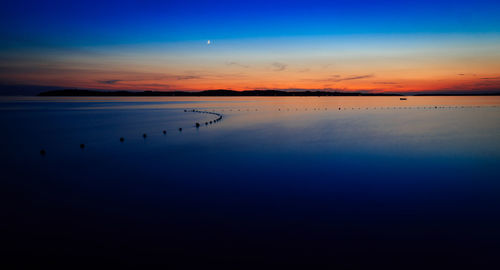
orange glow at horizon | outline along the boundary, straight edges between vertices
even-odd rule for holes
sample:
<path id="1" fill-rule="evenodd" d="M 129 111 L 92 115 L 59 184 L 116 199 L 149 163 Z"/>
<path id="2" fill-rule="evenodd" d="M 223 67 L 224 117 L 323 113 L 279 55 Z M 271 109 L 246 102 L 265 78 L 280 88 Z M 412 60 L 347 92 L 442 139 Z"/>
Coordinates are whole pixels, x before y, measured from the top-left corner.
<path id="1" fill-rule="evenodd" d="M 219 89 L 244 90 L 264 89 L 390 92 L 433 91 L 500 91 L 500 36 L 494 35 L 482 38 L 456 37 L 360 37 L 288 40 L 220 41 L 209 46 L 200 43 L 168 44 L 155 46 L 105 47 L 89 48 L 85 51 L 41 52 L 22 52 L 5 56 L 8 61 L 1 62 L 0 82 L 7 84 L 38 85 L 71 88 L 113 90 L 195 91 Z"/>

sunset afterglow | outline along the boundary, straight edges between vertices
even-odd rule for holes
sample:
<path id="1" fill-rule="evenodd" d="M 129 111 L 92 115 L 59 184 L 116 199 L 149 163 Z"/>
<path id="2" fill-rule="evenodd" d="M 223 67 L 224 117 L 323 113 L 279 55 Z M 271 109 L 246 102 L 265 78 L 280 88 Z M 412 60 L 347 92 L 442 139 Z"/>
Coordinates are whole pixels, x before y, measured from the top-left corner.
<path id="1" fill-rule="evenodd" d="M 121 90 L 153 90 L 157 91 L 227 89 L 240 90 L 265 89 L 385 92 L 452 91 L 492 91 L 500 89 L 500 22 L 498 18 L 499 6 L 492 1 L 485 1 L 473 7 L 474 15 L 462 13 L 466 2 L 450 1 L 430 5 L 421 0 L 416 6 L 390 1 L 383 5 L 374 2 L 342 1 L 335 5 L 314 0 L 308 5 L 288 1 L 281 4 L 272 4 L 266 11 L 259 8 L 261 3 L 241 3 L 237 1 L 219 1 L 215 3 L 200 1 L 127 2 L 116 5 L 105 3 L 99 10 L 91 9 L 86 5 L 57 5 L 57 1 L 46 4 L 35 2 L 24 12 L 15 4 L 7 4 L 2 31 L 5 41 L 0 56 L 0 82 L 4 85 L 26 85 L 71 88 Z M 415 18 L 422 18 L 416 26 Z M 74 14 L 76 10 L 86 11 Z"/>

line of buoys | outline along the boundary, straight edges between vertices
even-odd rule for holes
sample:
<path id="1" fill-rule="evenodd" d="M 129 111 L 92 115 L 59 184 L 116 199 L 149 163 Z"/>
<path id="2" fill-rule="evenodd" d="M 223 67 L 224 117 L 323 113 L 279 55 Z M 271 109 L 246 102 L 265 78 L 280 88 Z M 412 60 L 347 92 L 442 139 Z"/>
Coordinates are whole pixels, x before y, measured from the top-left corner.
<path id="1" fill-rule="evenodd" d="M 218 116 L 215 120 L 213 120 L 205 122 L 205 126 L 206 125 L 218 122 L 218 121 L 222 120 L 223 117 L 222 114 L 214 112 L 205 111 L 195 110 L 197 109 L 193 109 L 189 111 L 191 112 L 202 113 L 206 114 L 210 114 Z M 195 123 L 195 127 L 198 128 L 201 126 L 199 123 Z M 248 108 L 247 111 L 250 111 Z M 237 110 L 240 111 L 240 109 Z M 185 111 L 187 111 L 186 109 Z"/>
<path id="2" fill-rule="evenodd" d="M 371 107 L 365 107 L 365 110 L 391 110 L 389 109 L 398 110 L 412 110 L 435 109 L 452 109 L 457 108 L 455 109 L 462 108 L 494 108 L 499 107 L 494 105 L 480 106 L 438 106 L 432 105 L 430 106 L 405 106 L 393 107 L 387 106 L 375 107 L 377 106 Z M 295 108 L 295 111 L 308 111 L 312 109 L 314 111 L 320 111 L 324 109 L 326 111 L 333 108 L 326 107 L 324 108 L 317 108 L 313 107 L 311 108 Z M 362 107 L 358 107 L 352 106 L 354 107 L 338 107 L 338 110 L 362 110 Z M 278 108 L 273 108 L 276 110 L 281 112 L 288 111 L 293 111 L 293 108 Z M 249 112 L 254 111 L 253 109 L 234 109 L 236 111 L 245 111 L 245 110 Z M 234 111 L 231 109 L 225 109 L 229 111 Z M 204 113 L 211 113 L 207 112 L 197 111 Z M 257 108 L 255 111 L 259 111 Z M 220 114 L 215 114 L 218 115 Z"/>
<path id="3" fill-rule="evenodd" d="M 454 109 L 454 108 L 458 109 L 463 108 L 461 109 L 480 108 L 496 108 L 499 106 L 493 105 L 489 106 L 427 106 L 405 107 L 392 107 L 392 109 L 435 109 Z M 214 112 L 195 110 L 196 109 L 188 110 L 187 109 L 183 112 L 195 112 L 199 113 L 212 114 L 217 116 L 217 118 L 208 122 L 205 122 L 205 125 L 215 123 L 219 121 L 223 118 L 222 114 Z M 39 153 L 42 157 L 46 155 L 46 149 L 41 149 Z M 202 125 L 196 121 L 195 126 L 197 129 Z M 120 136 L 119 141 L 123 143 L 125 138 Z M 83 150 L 86 146 L 82 143 L 79 147 Z M 391 107 L 380 107 L 380 109 L 391 109 Z M 141 136 L 145 139 L 147 138 L 147 134 L 145 133 Z M 347 108 L 338 107 L 338 110 L 346 110 Z M 166 135 L 167 131 L 163 129 L 162 134 Z M 183 128 L 178 128 L 179 132 L 181 132 Z M 313 108 L 315 111 L 321 108 Z M 362 109 L 361 107 L 358 107 L 358 111 Z M 290 108 L 287 108 L 287 112 L 291 110 Z M 352 110 L 356 109 L 355 107 L 351 107 Z M 367 106 L 365 109 L 366 110 L 370 109 Z M 377 107 L 370 108 L 376 110 Z M 308 111 L 308 107 L 303 110 Z M 329 108 L 324 108 L 325 112 Z M 278 111 L 281 111 L 281 108 L 278 108 Z M 296 112 L 300 109 L 296 108 Z M 233 111 L 230 108 L 229 111 Z M 248 108 L 247 111 L 251 111 Z M 255 111 L 259 111 L 256 108 Z M 240 109 L 237 110 L 240 111 Z"/>
<path id="4" fill-rule="evenodd" d="M 442 106 L 428 106 L 430 107 L 422 106 L 390 107 L 389 106 L 385 107 L 381 106 L 383 107 L 365 107 L 365 110 L 391 110 L 389 109 L 398 110 L 410 110 L 431 109 L 444 109 L 465 108 L 495 108 L 498 106 Z M 362 108 L 360 107 L 339 107 L 338 110 L 349 110 L 349 108 L 352 110 L 362 110 Z M 312 109 L 314 111 L 320 111 L 323 109 L 319 108 L 303 108 L 304 111 L 309 111 L 307 110 Z M 278 108 L 277 111 L 285 111 L 285 109 L 281 110 L 281 108 Z M 287 108 L 286 111 L 293 111 L 293 109 Z M 295 111 L 299 111 L 298 107 L 297 109 L 296 107 Z M 325 112 L 329 108 L 324 108 Z"/>
<path id="5" fill-rule="evenodd" d="M 213 121 L 213 122 L 221 120 L 222 119 L 222 115 L 218 113 L 213 112 L 194 110 L 196 109 L 189 110 L 185 109 L 184 112 L 190 112 L 205 113 L 217 115 L 218 117 L 217 119 Z M 200 123 L 196 122 L 198 123 L 195 123 L 196 128 L 198 128 L 200 127 Z M 147 134 L 145 133 L 141 136 L 145 139 L 147 138 Z M 124 138 L 122 136 L 120 139 L 120 142 L 124 142 Z M 168 131 L 164 130 L 162 132 L 165 136 L 167 132 Z M 181 133 L 183 129 L 181 128 L 182 127 L 178 128 L 179 133 L 180 131 Z M 82 149 L 85 147 L 84 144 L 79 145 Z M 42 153 L 42 151 L 40 152 L 42 155 L 46 154 L 45 153 L 45 150 L 41 149 L 43 150 L 43 154 Z M 205 122 L 205 125 L 208 125 L 208 122 Z M 212 123 L 212 122 L 211 120 L 210 123 Z"/>

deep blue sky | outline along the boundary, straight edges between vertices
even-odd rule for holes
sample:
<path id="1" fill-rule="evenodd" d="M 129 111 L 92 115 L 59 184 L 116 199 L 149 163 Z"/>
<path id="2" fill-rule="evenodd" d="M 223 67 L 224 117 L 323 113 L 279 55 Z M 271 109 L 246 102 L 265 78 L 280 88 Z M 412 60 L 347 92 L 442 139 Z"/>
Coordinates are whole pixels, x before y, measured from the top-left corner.
<path id="1" fill-rule="evenodd" d="M 3 1 L 0 8 L 1 24 L 0 34 L 4 44 L 47 46 L 72 46 L 114 44 L 126 44 L 207 39 L 262 37 L 302 36 L 306 35 L 421 33 L 498 33 L 500 29 L 500 1 L 320 1 L 158 1 L 141 1 Z"/>

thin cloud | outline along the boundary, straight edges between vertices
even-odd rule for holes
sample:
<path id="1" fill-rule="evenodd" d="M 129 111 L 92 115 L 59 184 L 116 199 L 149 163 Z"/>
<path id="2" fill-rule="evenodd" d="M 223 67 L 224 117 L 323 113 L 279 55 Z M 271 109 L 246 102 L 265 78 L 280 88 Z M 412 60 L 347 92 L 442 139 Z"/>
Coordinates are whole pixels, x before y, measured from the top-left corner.
<path id="1" fill-rule="evenodd" d="M 199 79 L 201 78 L 201 76 L 193 75 L 182 75 L 180 76 L 175 76 L 175 79 L 180 80 L 184 80 Z"/>
<path id="2" fill-rule="evenodd" d="M 336 81 L 340 81 L 355 80 L 364 79 L 373 77 L 373 75 L 360 75 L 358 76 L 354 76 L 342 78 L 336 80 Z"/>
<path id="3" fill-rule="evenodd" d="M 399 83 L 393 82 L 386 82 L 380 81 L 382 82 L 374 82 L 374 84 L 378 84 L 389 85 L 394 85 Z"/>
<path id="4" fill-rule="evenodd" d="M 226 65 L 231 66 L 236 66 L 244 68 L 250 68 L 248 67 L 250 66 L 246 65 L 236 62 L 226 62 Z"/>
<path id="5" fill-rule="evenodd" d="M 438 90 L 449 91 L 454 91 L 458 90 L 463 91 L 483 90 L 490 91 L 500 91 L 500 81 L 498 80 L 481 80 L 483 81 L 478 81 L 467 83 L 458 84 L 452 85 L 448 87 L 445 87 Z"/>
<path id="6" fill-rule="evenodd" d="M 147 89 L 154 89 L 152 90 L 159 89 L 163 89 L 167 90 L 171 89 L 171 85 L 158 83 L 152 83 L 148 84 L 141 84 L 140 86 Z"/>
<path id="7" fill-rule="evenodd" d="M 117 79 L 101 80 L 97 81 L 98 83 L 103 84 L 112 85 L 116 84 L 120 82 L 122 83 L 129 82 L 149 81 L 170 80 L 186 80 L 199 79 L 203 77 L 196 75 L 160 75 L 150 76 L 148 75 L 144 76 L 140 74 L 136 76 L 135 75 L 131 74 L 129 79 Z"/>
<path id="8" fill-rule="evenodd" d="M 476 87 L 487 87 L 500 88 L 500 81 L 493 80 L 495 81 L 489 81 L 479 82 L 472 84 Z"/>
<path id="9" fill-rule="evenodd" d="M 500 76 L 496 76 L 498 77 L 485 77 L 479 79 L 483 80 L 500 80 Z"/>
<path id="10" fill-rule="evenodd" d="M 272 62 L 272 66 L 275 68 L 274 71 L 282 71 L 286 69 L 288 65 L 283 63 L 278 62 L 274 62 L 273 64 Z"/>
<path id="11" fill-rule="evenodd" d="M 98 83 L 105 84 L 117 84 L 115 83 L 120 82 L 124 80 L 115 79 L 113 80 L 106 80 L 98 81 Z"/>
<path id="12" fill-rule="evenodd" d="M 374 77 L 375 76 L 370 74 L 368 75 L 357 75 L 345 77 L 341 77 L 340 75 L 333 75 L 329 77 L 324 79 L 317 80 L 315 81 L 333 82 L 339 82 L 343 81 L 356 80 L 370 78 Z"/>

